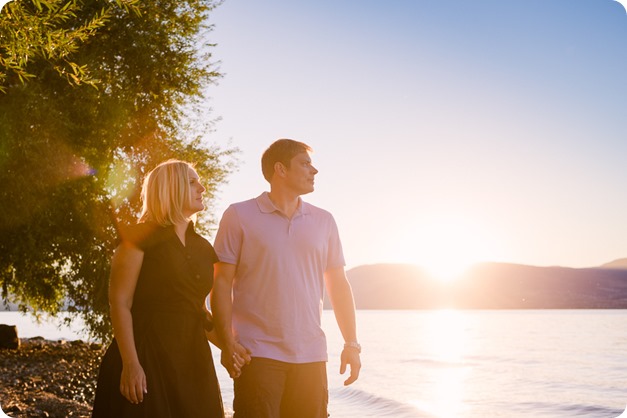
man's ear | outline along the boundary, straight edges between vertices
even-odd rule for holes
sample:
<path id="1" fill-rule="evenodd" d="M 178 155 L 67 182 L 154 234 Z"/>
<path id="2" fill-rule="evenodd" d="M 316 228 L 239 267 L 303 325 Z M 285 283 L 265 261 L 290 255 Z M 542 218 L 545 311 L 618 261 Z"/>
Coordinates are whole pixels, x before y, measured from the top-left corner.
<path id="1" fill-rule="evenodd" d="M 274 165 L 274 168 L 275 174 L 279 175 L 281 177 L 285 177 L 286 175 L 287 169 L 284 164 L 280 162 L 276 162 Z"/>

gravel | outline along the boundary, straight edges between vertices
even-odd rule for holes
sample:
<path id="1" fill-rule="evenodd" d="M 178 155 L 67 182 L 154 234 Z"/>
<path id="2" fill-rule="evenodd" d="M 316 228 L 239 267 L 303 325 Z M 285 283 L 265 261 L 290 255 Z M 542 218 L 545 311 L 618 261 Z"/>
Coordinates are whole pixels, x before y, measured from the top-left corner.
<path id="1" fill-rule="evenodd" d="M 5 414 L 12 418 L 37 418 L 41 417 L 56 418 L 87 418 L 91 416 L 91 407 L 95 392 L 97 375 L 104 349 L 101 344 L 90 343 L 81 341 L 51 341 L 38 337 L 21 340 L 21 348 L 14 350 L 0 348 L 0 405 Z"/>

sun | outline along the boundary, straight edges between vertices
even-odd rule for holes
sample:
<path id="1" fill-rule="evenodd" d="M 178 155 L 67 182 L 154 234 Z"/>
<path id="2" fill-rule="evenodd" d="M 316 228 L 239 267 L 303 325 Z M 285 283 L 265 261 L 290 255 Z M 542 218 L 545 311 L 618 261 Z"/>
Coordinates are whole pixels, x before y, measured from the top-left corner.
<path id="1" fill-rule="evenodd" d="M 405 259 L 425 269 L 430 276 L 443 282 L 452 281 L 459 277 L 472 265 L 484 261 L 493 261 L 497 256 L 497 247 L 491 231 L 483 225 L 470 219 L 466 219 L 449 215 L 445 217 L 431 217 L 421 220 L 412 227 L 410 232 L 405 236 L 402 243 Z"/>

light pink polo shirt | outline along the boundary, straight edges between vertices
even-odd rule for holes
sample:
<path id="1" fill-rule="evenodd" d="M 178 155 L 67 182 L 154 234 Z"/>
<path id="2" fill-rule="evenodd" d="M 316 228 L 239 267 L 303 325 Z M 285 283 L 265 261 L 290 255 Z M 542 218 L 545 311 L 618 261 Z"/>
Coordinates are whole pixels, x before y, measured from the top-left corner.
<path id="1" fill-rule="evenodd" d="M 252 352 L 252 356 L 268 358 L 291 363 L 303 363 L 327 360 L 326 338 L 321 328 L 321 318 L 324 290 L 323 274 L 326 270 L 346 265 L 336 223 L 330 213 L 301 200 L 298 208 L 291 220 L 278 211 L 266 192 L 255 199 L 233 204 L 226 210 L 221 220 L 214 247 L 221 262 L 238 265 L 233 287 L 233 327 L 236 339 Z"/>

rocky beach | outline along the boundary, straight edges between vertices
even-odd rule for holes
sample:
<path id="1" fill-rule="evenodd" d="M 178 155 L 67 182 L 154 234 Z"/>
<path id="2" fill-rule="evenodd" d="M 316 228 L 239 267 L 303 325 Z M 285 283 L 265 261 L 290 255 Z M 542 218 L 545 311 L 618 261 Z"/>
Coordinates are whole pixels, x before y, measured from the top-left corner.
<path id="1" fill-rule="evenodd" d="M 60 340 L 55 342 L 39 337 L 21 340 L 19 349 L 0 349 L 0 405 L 5 414 L 12 418 L 64 418 L 68 417 L 83 418 L 90 417 L 97 376 L 101 358 L 104 353 L 102 345 L 79 340 L 73 341 Z"/>

